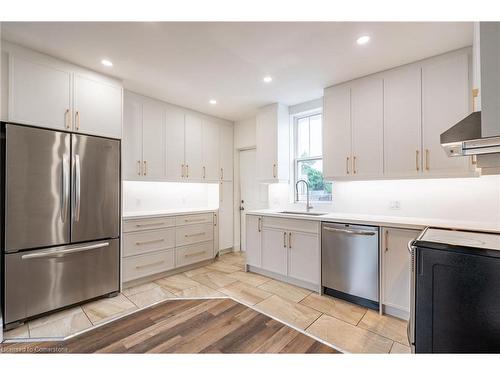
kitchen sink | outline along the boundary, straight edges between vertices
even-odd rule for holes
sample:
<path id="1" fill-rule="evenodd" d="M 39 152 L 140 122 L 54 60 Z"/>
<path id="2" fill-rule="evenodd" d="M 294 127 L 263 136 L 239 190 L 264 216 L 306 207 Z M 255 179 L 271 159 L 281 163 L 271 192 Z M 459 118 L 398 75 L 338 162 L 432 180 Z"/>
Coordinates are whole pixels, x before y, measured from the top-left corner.
<path id="1" fill-rule="evenodd" d="M 328 214 L 325 212 L 314 212 L 296 211 L 280 211 L 282 212 L 277 212 L 281 214 L 300 215 L 317 216 L 322 216 Z"/>

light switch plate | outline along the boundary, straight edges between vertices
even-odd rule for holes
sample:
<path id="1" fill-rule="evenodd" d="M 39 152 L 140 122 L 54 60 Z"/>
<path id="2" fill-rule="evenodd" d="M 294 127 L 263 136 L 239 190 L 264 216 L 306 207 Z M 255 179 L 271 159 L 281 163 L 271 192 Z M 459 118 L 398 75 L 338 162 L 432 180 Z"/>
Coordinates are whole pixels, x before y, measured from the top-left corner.
<path id="1" fill-rule="evenodd" d="M 389 208 L 392 210 L 400 210 L 401 208 L 401 202 L 397 200 L 394 200 L 389 202 Z"/>

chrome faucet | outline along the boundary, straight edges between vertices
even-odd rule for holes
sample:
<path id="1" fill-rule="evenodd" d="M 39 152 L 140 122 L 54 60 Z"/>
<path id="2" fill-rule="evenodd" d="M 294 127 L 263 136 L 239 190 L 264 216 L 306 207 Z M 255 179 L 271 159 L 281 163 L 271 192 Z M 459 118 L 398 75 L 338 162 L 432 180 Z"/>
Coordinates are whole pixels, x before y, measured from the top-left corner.
<path id="1" fill-rule="evenodd" d="M 296 192 L 296 200 L 299 201 L 299 196 L 298 185 L 301 181 L 302 182 L 306 185 L 306 193 L 307 191 L 306 200 L 306 212 L 309 212 L 313 207 L 314 206 L 310 205 L 310 195 L 309 184 L 306 180 L 302 179 L 297 181 L 295 186 Z"/>

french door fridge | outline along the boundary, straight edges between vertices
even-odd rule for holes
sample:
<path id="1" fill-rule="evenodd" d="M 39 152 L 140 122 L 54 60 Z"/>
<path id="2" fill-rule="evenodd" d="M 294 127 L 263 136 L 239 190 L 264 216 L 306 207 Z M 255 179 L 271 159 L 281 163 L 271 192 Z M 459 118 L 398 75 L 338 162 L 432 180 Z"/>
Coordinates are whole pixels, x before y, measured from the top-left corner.
<path id="1" fill-rule="evenodd" d="M 4 326 L 10 328 L 34 316 L 97 297 L 117 292 L 119 287 L 120 173 L 120 142 L 116 140 L 3 123 L 2 130 L 4 137 L 3 195 L 4 249 Z"/>

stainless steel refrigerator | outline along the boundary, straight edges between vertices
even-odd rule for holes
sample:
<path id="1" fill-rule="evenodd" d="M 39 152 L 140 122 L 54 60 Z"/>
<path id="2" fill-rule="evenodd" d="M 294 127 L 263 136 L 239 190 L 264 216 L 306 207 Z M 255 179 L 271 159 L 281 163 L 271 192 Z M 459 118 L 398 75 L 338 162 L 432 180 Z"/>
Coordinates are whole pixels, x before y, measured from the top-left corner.
<path id="1" fill-rule="evenodd" d="M 3 180 L 3 236 L 2 241 L 4 266 L 3 295 L 4 325 L 8 328 L 16 326 L 29 318 L 100 296 L 111 295 L 119 291 L 120 264 L 119 259 L 120 205 L 120 141 L 110 139 L 9 124 L 2 125 L 4 151 Z"/>

